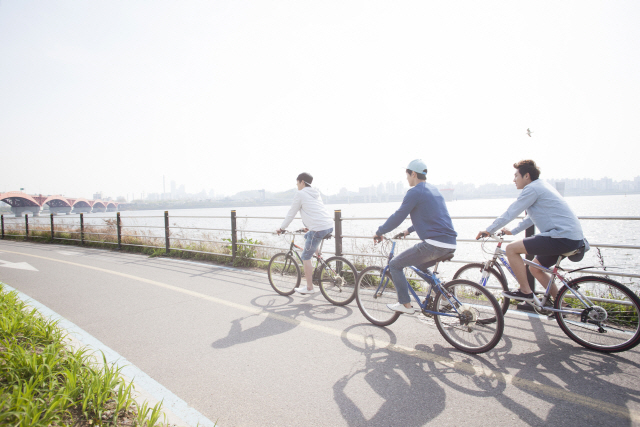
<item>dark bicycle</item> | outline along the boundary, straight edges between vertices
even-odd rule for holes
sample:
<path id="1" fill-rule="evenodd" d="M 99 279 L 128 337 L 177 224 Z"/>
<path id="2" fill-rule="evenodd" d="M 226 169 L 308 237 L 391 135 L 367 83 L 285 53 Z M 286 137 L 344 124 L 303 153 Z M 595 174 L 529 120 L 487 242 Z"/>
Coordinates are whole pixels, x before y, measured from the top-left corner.
<path id="1" fill-rule="evenodd" d="M 324 297 L 333 304 L 341 306 L 349 304 L 355 297 L 355 292 L 358 275 L 357 271 L 353 264 L 345 258 L 338 256 L 331 257 L 325 260 L 322 256 L 321 252 L 324 241 L 329 239 L 333 236 L 330 234 L 324 237 L 317 254 L 312 255 L 316 262 L 313 274 L 313 283 L 318 285 Z M 301 270 L 296 258 L 302 262 L 299 252 L 304 249 L 294 243 L 295 236 L 305 231 L 298 230 L 294 232 L 283 232 L 292 235 L 289 251 L 274 255 L 269 262 L 268 271 L 269 282 L 276 292 L 285 296 L 293 294 L 300 284 L 302 276 Z"/>

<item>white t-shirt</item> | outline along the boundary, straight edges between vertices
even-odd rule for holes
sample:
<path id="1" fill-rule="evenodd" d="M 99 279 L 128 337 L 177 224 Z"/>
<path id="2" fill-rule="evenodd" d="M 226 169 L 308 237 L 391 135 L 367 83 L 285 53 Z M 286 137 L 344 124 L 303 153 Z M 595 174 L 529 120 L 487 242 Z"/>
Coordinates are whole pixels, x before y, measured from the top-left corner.
<path id="1" fill-rule="evenodd" d="M 301 190 L 297 191 L 290 209 L 280 228 L 284 230 L 292 221 L 297 213 L 300 212 L 303 223 L 305 227 L 312 231 L 320 231 L 332 228 L 334 227 L 334 222 L 330 212 L 324 205 L 321 198 L 320 193 L 317 189 L 310 187 L 305 187 Z"/>

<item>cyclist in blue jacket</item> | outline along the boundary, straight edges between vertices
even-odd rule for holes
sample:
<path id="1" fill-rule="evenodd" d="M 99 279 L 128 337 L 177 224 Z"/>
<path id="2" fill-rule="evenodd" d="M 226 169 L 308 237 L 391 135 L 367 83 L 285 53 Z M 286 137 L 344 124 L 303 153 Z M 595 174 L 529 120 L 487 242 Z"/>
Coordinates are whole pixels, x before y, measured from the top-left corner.
<path id="1" fill-rule="evenodd" d="M 405 237 L 415 230 L 422 241 L 393 258 L 389 264 L 391 276 L 397 289 L 398 303 L 387 305 L 390 310 L 410 314 L 415 311 L 410 302 L 409 285 L 403 271 L 405 267 L 414 266 L 420 269 L 427 269 L 423 265 L 428 262 L 454 252 L 456 248 L 456 234 L 443 197 L 436 187 L 426 182 L 427 166 L 422 160 L 416 159 L 409 164 L 406 170 L 407 180 L 411 188 L 407 192 L 399 209 L 387 219 L 385 223 L 378 228 L 373 238 L 376 243 L 382 240 L 381 236 L 397 227 L 410 215 L 412 224 L 404 233 Z"/>

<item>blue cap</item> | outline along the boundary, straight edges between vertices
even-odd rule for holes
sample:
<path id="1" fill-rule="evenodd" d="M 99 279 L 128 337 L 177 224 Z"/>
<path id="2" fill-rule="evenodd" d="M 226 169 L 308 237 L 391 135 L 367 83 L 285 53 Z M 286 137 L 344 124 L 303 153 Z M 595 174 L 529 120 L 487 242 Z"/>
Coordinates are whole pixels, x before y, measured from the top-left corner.
<path id="1" fill-rule="evenodd" d="M 407 169 L 408 169 L 417 173 L 424 174 L 426 174 L 427 168 L 426 164 L 420 159 L 416 159 L 412 161 L 411 161 L 407 167 Z"/>

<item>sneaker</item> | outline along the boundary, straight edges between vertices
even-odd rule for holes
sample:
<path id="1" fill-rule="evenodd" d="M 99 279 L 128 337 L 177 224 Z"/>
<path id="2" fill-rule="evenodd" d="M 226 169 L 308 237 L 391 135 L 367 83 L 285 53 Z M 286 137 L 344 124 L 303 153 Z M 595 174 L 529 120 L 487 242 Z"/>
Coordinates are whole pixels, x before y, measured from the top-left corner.
<path id="1" fill-rule="evenodd" d="M 295 291 L 301 294 L 311 294 L 315 293 L 315 289 L 308 290 L 306 286 L 301 286 L 297 288 L 294 288 Z"/>
<path id="2" fill-rule="evenodd" d="M 404 304 L 399 303 L 395 303 L 393 304 L 387 304 L 387 307 L 392 311 L 394 311 L 407 314 L 412 314 L 416 311 L 413 307 L 409 308 L 405 307 Z"/>
<path id="3" fill-rule="evenodd" d="M 533 300 L 533 293 L 526 294 L 522 292 L 518 289 L 519 290 L 511 291 L 503 291 L 502 294 L 504 296 L 511 299 L 528 302 L 532 302 Z"/>

